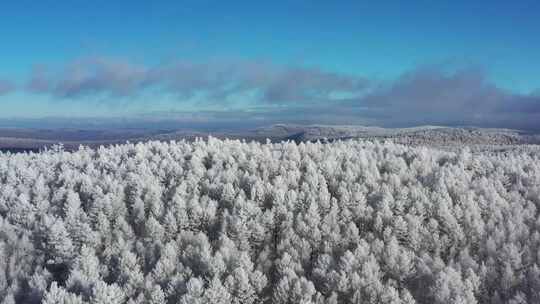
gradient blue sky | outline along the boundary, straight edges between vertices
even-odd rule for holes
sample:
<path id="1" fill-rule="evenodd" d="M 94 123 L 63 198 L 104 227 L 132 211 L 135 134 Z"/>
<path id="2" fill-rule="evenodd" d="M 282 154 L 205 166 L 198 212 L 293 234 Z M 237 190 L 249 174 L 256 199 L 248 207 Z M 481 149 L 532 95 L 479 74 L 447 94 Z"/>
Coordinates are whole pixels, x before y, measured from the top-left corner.
<path id="1" fill-rule="evenodd" d="M 3 2 L 0 9 L 0 118 L 79 117 L 99 116 L 106 117 L 175 117 L 194 120 L 217 119 L 257 119 L 270 122 L 349 123 L 390 125 L 437 124 L 466 124 L 534 128 L 540 112 L 540 1 L 311 1 L 103 1 L 24 1 Z"/>

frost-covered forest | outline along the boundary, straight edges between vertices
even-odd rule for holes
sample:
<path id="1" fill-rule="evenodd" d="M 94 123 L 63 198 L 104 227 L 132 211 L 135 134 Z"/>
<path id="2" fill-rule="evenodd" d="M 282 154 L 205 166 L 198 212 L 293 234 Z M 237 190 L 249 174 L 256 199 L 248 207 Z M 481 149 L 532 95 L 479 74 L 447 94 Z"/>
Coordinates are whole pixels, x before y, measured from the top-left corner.
<path id="1" fill-rule="evenodd" d="M 192 142 L 153 142 L 67 152 L 55 149 L 36 154 L 0 154 L 0 303 L 409 303 L 540 303 L 540 156 L 533 152 L 473 153 L 466 148 L 456 152 L 378 142 L 356 140 L 327 143 L 251 143 L 211 139 Z"/>

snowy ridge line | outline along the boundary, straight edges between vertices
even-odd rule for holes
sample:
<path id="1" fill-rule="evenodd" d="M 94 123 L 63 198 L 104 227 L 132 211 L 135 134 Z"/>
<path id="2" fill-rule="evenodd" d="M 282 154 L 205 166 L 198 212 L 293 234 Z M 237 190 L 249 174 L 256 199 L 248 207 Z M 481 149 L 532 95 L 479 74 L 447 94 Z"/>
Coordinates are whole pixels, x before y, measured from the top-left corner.
<path id="1" fill-rule="evenodd" d="M 183 130 L 70 130 L 0 129 L 0 151 L 18 151 L 22 150 L 35 151 L 61 143 L 66 150 L 76 150 L 80 145 L 89 146 L 94 148 L 104 145 L 122 144 L 128 142 L 145 142 L 155 140 L 165 141 L 186 139 L 192 141 L 199 137 L 205 138 L 211 136 L 223 139 L 244 139 L 248 141 L 266 142 L 267 138 L 274 142 L 278 142 L 291 140 L 296 142 L 345 140 L 354 138 L 392 140 L 402 144 L 441 147 L 458 147 L 463 145 L 476 146 L 496 146 L 540 144 L 540 136 L 523 132 L 518 130 L 502 129 L 490 129 L 469 127 L 457 128 L 434 126 L 424 126 L 408 128 L 387 128 L 358 126 L 296 125 L 282 125 L 284 124 L 243 131 L 226 131 L 216 132 Z"/>

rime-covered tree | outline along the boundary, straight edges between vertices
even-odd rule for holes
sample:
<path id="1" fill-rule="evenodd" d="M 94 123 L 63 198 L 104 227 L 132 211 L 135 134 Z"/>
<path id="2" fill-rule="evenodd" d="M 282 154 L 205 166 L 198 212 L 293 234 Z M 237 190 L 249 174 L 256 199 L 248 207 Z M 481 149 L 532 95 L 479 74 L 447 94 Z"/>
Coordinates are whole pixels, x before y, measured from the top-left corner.
<path id="1" fill-rule="evenodd" d="M 351 140 L 328 143 L 261 143 L 209 138 L 192 142 L 154 142 L 120 145 L 67 152 L 60 147 L 34 154 L 0 154 L 0 303 L 342 303 L 538 303 L 540 299 L 540 156 L 538 147 L 522 147 L 508 150 L 503 153 L 465 149 L 455 152 L 369 140 Z"/>

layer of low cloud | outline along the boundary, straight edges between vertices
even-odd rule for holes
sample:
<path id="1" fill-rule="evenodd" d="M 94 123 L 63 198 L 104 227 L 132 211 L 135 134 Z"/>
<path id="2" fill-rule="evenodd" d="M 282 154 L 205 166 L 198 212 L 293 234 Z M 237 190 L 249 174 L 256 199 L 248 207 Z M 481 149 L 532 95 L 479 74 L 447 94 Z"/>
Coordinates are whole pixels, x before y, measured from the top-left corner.
<path id="1" fill-rule="evenodd" d="M 0 80 L 0 96 L 3 95 L 5 95 L 14 91 L 15 89 L 15 85 L 11 82 L 7 80 L 1 79 Z"/>
<path id="2" fill-rule="evenodd" d="M 409 126 L 426 124 L 447 125 L 469 125 L 540 130 L 540 91 L 527 94 L 516 93 L 501 88 L 494 84 L 483 69 L 476 67 L 454 69 L 438 66 L 419 67 L 391 81 L 382 82 L 358 76 L 326 71 L 317 68 L 301 66 L 292 67 L 263 62 L 237 61 L 218 61 L 203 63 L 177 61 L 151 66 L 107 58 L 86 58 L 69 63 L 61 70 L 49 70 L 44 67 L 36 67 L 32 73 L 26 88 L 30 92 L 49 95 L 55 98 L 73 100 L 83 98 L 87 100 L 106 98 L 111 104 L 121 97 L 134 97 L 150 92 L 160 95 L 173 95 L 180 108 L 182 102 L 198 95 L 203 95 L 202 100 L 228 110 L 213 112 L 199 112 L 196 116 L 210 119 L 254 123 L 268 123 L 285 122 L 310 123 L 365 124 L 387 126 Z M 250 108 L 229 109 L 228 102 L 249 98 Z M 13 88 L 6 86 L 6 93 Z"/>
<path id="3" fill-rule="evenodd" d="M 331 100 L 334 94 L 357 94 L 367 87 L 367 81 L 362 78 L 339 74 L 308 67 L 289 67 L 266 63 L 250 62 L 227 62 L 199 63 L 180 61 L 150 67 L 121 61 L 101 58 L 88 58 L 69 63 L 65 69 L 55 73 L 49 72 L 43 68 L 35 68 L 27 87 L 29 91 L 37 93 L 46 93 L 58 98 L 76 98 L 96 95 L 113 97 L 134 96 L 150 90 L 158 90 L 161 94 L 177 94 L 179 100 L 187 99 L 197 94 L 203 94 L 207 100 L 222 102 L 233 96 L 249 93 L 253 93 L 257 101 L 267 103 L 281 103 L 300 102 L 305 103 Z"/>
<path id="4" fill-rule="evenodd" d="M 523 94 L 513 93 L 498 87 L 490 82 L 485 72 L 478 68 L 466 68 L 450 72 L 434 67 L 424 67 L 405 74 L 389 85 L 379 87 L 369 94 L 359 99 L 350 101 L 342 106 L 346 107 L 363 109 L 358 111 L 368 117 L 377 117 L 386 123 L 414 125 L 419 124 L 473 125 L 530 128 L 540 128 L 538 120 L 540 113 L 540 95 L 534 94 Z"/>

